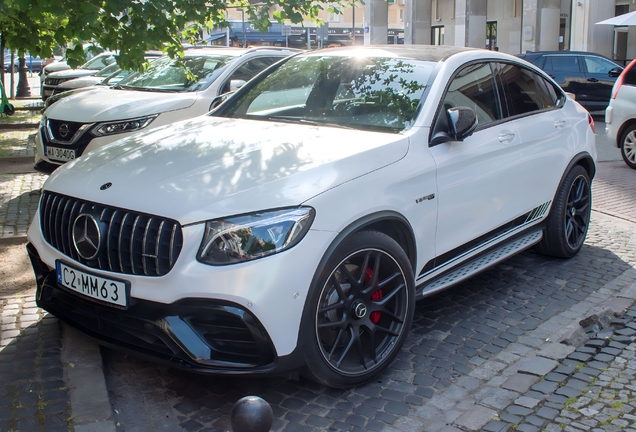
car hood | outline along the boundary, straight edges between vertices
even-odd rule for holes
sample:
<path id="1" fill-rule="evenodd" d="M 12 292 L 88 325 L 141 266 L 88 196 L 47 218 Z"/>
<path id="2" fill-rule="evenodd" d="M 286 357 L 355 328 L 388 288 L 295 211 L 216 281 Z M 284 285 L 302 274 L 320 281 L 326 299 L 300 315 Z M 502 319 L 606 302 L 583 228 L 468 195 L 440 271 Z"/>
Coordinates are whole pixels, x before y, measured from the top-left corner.
<path id="1" fill-rule="evenodd" d="M 190 107 L 196 100 L 196 93 L 173 93 L 136 91 L 108 88 L 98 92 L 85 92 L 74 94 L 50 106 L 45 112 L 45 116 L 52 119 L 85 123 L 109 121 L 127 119 L 165 112 L 178 110 Z"/>
<path id="2" fill-rule="evenodd" d="M 103 81 L 104 77 L 88 76 L 84 77 L 73 79 L 60 84 L 58 88 L 69 89 L 73 89 L 91 86 L 93 86 Z"/>
<path id="3" fill-rule="evenodd" d="M 46 78 L 69 79 L 76 78 L 80 77 L 93 75 L 98 72 L 98 70 L 80 69 L 67 69 L 69 70 L 64 70 L 56 72 L 50 73 Z"/>
<path id="4" fill-rule="evenodd" d="M 70 66 L 68 66 L 66 62 L 56 62 L 45 66 L 44 71 L 48 74 L 53 73 L 64 70 L 71 70 Z"/>
<path id="5" fill-rule="evenodd" d="M 298 205 L 317 195 L 344 183 L 393 163 L 404 157 L 408 150 L 408 138 L 403 135 L 251 120 L 230 119 L 202 116 L 124 139 L 85 155 L 56 170 L 45 183 L 45 189 L 86 200 L 176 219 L 185 224 L 254 211 Z M 105 183 L 113 183 L 107 190 L 99 190 Z"/>

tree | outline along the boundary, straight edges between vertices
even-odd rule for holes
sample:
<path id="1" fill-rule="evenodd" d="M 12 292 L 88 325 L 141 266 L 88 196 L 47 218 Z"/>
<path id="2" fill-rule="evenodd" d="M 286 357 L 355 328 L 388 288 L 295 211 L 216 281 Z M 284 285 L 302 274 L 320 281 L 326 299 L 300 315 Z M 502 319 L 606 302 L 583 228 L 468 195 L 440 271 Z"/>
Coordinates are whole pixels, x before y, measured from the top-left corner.
<path id="1" fill-rule="evenodd" d="M 73 67 L 82 63 L 86 57 L 80 41 L 89 41 L 105 49 L 119 52 L 117 63 L 125 69 L 141 70 L 144 65 L 144 52 L 150 49 L 162 49 L 173 57 L 183 53 L 182 40 L 193 42 L 203 28 L 229 25 L 225 20 L 225 13 L 228 8 L 242 8 L 255 28 L 264 31 L 270 26 L 270 16 L 280 22 L 287 20 L 298 24 L 305 18 L 320 22 L 318 15 L 321 10 L 328 9 L 339 14 L 346 5 L 351 4 L 356 0 L 337 0 L 333 2 L 306 0 L 264 0 L 257 3 L 249 0 L 139 0 L 1 0 L 0 5 L 0 30 L 6 41 L 7 47 L 23 53 L 27 51 L 45 57 L 51 56 L 53 46 L 71 44 L 75 47 L 67 50 L 66 54 L 69 65 Z"/>

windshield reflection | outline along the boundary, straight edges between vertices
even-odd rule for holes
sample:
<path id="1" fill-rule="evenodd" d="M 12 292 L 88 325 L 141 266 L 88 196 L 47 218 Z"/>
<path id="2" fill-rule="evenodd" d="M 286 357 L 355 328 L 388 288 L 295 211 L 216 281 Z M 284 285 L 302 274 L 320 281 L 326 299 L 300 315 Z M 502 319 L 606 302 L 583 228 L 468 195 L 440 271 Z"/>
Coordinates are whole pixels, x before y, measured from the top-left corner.
<path id="1" fill-rule="evenodd" d="M 165 57 L 155 60 L 146 72 L 129 76 L 118 84 L 120 88 L 149 91 L 190 92 L 202 90 L 208 87 L 220 74 L 224 67 L 235 57 L 226 55 L 199 55 L 175 59 Z"/>
<path id="2" fill-rule="evenodd" d="M 398 132 L 403 130 L 415 119 L 420 101 L 432 72 L 435 63 L 404 59 L 369 57 L 324 56 L 312 55 L 295 57 L 263 79 L 241 97 L 232 103 L 220 114 L 229 117 L 304 123 L 390 132 Z"/>

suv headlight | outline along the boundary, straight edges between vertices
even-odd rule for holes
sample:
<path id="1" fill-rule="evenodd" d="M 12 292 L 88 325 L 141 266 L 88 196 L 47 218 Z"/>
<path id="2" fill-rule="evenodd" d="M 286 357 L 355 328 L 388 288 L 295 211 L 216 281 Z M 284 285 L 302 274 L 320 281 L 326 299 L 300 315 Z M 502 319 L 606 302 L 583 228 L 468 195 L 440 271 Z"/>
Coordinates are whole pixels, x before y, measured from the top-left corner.
<path id="1" fill-rule="evenodd" d="M 103 136 L 136 131 L 140 130 L 148 126 L 158 115 L 158 114 L 132 119 L 102 123 L 97 124 L 92 130 L 93 135 L 98 136 Z"/>
<path id="2" fill-rule="evenodd" d="M 296 207 L 262 212 L 222 219 L 207 221 L 203 240 L 197 255 L 197 260 L 203 263 L 211 265 L 226 265 L 253 260 L 281 252 L 294 246 L 302 239 L 309 229 L 315 214 L 315 209 L 308 207 Z"/>

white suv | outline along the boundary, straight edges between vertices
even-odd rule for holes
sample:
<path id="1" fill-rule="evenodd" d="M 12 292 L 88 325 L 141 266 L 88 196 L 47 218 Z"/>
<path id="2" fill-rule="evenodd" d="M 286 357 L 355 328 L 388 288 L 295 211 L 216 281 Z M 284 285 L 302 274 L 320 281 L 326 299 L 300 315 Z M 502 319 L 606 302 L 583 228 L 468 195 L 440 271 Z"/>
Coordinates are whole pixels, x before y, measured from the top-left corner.
<path id="1" fill-rule="evenodd" d="M 264 47 L 249 49 L 216 47 L 186 49 L 184 58 L 173 60 L 166 56 L 155 60 L 146 72 L 129 76 L 112 88 L 81 92 L 67 97 L 48 107 L 44 113 L 36 140 L 35 169 L 48 174 L 62 164 L 78 157 L 83 154 L 146 128 L 153 128 L 207 113 L 220 95 L 236 89 L 267 67 L 283 58 L 301 51 L 287 48 Z M 188 75 L 186 69 L 193 75 Z"/>
<path id="2" fill-rule="evenodd" d="M 616 145 L 619 148 L 624 161 L 631 169 L 636 169 L 636 62 L 632 61 L 624 70 L 615 83 L 612 92 L 610 102 L 605 112 L 606 134 Z"/>
<path id="3" fill-rule="evenodd" d="M 297 370 L 326 385 L 344 387 L 367 382 L 382 372 L 399 352 L 412 322 L 415 301 L 451 286 L 533 245 L 539 253 L 562 258 L 572 258 L 583 245 L 590 217 L 590 183 L 595 173 L 595 150 L 592 118 L 542 71 L 520 59 L 500 53 L 461 47 L 392 46 L 318 50 L 288 58 L 253 79 L 208 115 L 130 137 L 86 155 L 54 172 L 44 185 L 38 213 L 28 232 L 28 249 L 36 275 L 38 305 L 106 344 L 194 371 L 222 374 L 273 373 Z"/>

